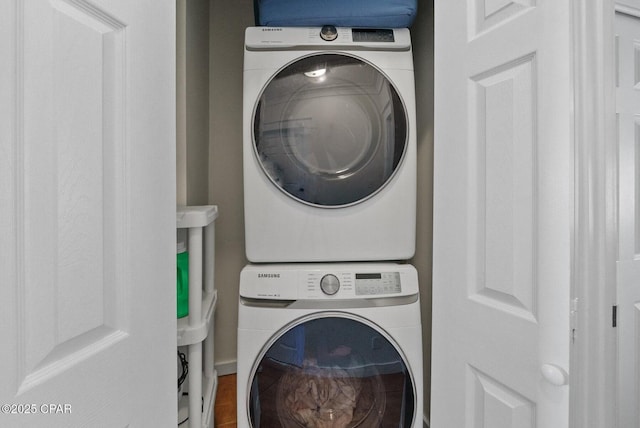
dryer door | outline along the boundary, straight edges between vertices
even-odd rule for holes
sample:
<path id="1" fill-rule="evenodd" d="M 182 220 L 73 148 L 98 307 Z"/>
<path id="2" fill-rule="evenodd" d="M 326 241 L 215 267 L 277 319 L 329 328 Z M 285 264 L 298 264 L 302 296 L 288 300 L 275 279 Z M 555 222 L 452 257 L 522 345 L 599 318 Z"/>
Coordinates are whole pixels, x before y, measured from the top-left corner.
<path id="1" fill-rule="evenodd" d="M 304 203 L 325 207 L 337 207 L 354 204 L 369 198 L 385 186 L 393 176 L 400 164 L 407 145 L 407 115 L 399 94 L 388 78 L 377 68 L 359 58 L 342 54 L 318 54 L 299 59 L 280 70 L 265 87 L 255 108 L 253 136 L 255 153 L 265 173 L 274 184 L 288 195 Z"/>
<path id="2" fill-rule="evenodd" d="M 288 327 L 274 336 L 271 342 L 266 345 L 251 371 L 251 386 L 248 401 L 249 417 L 252 427 L 275 427 L 292 428 L 315 427 L 340 428 L 389 426 L 398 427 L 412 427 L 415 417 L 415 384 L 401 351 L 391 338 L 366 321 L 352 315 L 328 314 L 321 313 L 304 319 Z"/>

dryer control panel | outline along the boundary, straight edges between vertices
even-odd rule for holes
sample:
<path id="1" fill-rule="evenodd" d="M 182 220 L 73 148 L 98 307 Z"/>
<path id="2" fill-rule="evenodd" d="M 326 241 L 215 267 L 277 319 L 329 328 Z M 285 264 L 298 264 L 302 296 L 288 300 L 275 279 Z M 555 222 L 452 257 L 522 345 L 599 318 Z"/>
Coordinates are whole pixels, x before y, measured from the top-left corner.
<path id="1" fill-rule="evenodd" d="M 251 51 L 272 50 L 307 49 L 338 48 L 351 49 L 355 47 L 362 49 L 396 51 L 407 51 L 411 49 L 411 42 L 409 30 L 405 28 L 384 29 L 368 28 L 357 28 L 326 26 L 322 27 L 248 27 L 245 32 L 245 48 Z"/>

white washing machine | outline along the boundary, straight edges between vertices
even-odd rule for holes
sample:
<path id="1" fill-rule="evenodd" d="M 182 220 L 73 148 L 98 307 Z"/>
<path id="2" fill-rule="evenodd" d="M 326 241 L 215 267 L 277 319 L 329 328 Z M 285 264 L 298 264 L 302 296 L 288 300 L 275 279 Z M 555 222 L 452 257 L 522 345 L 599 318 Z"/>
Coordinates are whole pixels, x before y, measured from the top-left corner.
<path id="1" fill-rule="evenodd" d="M 422 354 L 420 308 L 417 274 L 415 268 L 406 264 L 378 263 L 341 264 L 289 264 L 247 265 L 241 273 L 238 330 L 237 397 L 237 423 L 239 428 L 366 427 L 383 427 L 417 428 L 422 426 L 423 404 Z"/>
<path id="2" fill-rule="evenodd" d="M 416 189 L 416 140 L 414 74 L 409 29 L 296 28 L 248 27 L 245 36 L 243 118 L 244 124 L 243 145 L 245 229 L 247 258 L 253 262 L 289 262 L 407 260 L 413 256 L 415 247 Z"/>

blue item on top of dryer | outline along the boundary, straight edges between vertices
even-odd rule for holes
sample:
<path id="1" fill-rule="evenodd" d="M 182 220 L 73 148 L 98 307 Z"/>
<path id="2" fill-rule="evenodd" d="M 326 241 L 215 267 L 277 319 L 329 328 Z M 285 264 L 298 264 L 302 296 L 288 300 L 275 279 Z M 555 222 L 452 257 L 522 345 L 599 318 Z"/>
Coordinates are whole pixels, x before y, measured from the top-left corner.
<path id="1" fill-rule="evenodd" d="M 254 5 L 257 25 L 266 26 L 316 26 L 329 25 L 350 27 L 395 28 L 406 28 L 412 24 L 417 12 L 417 0 L 359 0 L 355 1 L 339 0 L 255 0 Z"/>

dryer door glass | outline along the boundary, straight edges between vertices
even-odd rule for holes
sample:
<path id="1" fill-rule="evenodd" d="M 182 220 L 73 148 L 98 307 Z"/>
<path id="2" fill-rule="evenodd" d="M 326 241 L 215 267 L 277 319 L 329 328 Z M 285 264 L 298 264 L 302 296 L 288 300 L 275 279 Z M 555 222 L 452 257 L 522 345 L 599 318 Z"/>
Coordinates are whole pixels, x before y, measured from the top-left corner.
<path id="1" fill-rule="evenodd" d="M 373 195 L 385 186 L 393 176 L 400 164 L 407 145 L 407 119 L 405 109 L 396 89 L 381 71 L 360 59 L 351 56 L 334 54 L 321 54 L 303 58 L 288 65 L 275 75 L 262 92 L 255 109 L 253 134 L 255 153 L 262 168 L 271 181 L 288 195 L 308 204 L 326 207 L 337 207 L 357 203 Z"/>
<path id="2" fill-rule="evenodd" d="M 362 321 L 356 319 L 331 316 L 312 319 L 290 327 L 276 335 L 275 340 L 266 346 L 252 370 L 250 394 L 248 401 L 249 417 L 252 427 L 275 427 L 294 428 L 313 427 L 336 428 L 369 427 L 412 427 L 415 419 L 415 386 L 410 372 L 396 345 L 383 333 Z"/>

